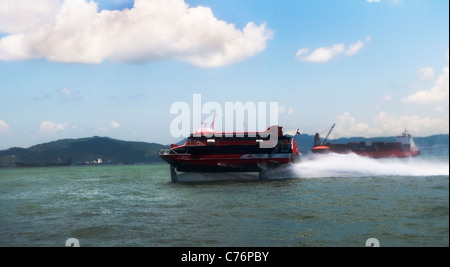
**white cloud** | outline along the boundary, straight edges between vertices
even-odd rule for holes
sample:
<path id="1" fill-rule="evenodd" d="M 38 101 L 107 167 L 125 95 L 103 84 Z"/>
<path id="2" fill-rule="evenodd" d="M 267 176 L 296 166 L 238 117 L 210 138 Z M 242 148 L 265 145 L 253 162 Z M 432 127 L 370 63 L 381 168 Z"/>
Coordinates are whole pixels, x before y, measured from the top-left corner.
<path id="1" fill-rule="evenodd" d="M 278 114 L 282 114 L 286 112 L 286 107 L 283 105 L 282 105 L 278 107 Z"/>
<path id="2" fill-rule="evenodd" d="M 109 124 L 112 129 L 117 129 L 121 126 L 120 125 L 118 122 L 114 121 L 113 121 Z"/>
<path id="3" fill-rule="evenodd" d="M 38 0 L 40 1 L 32 0 L 0 0 L 0 32 L 11 33 L 27 32 L 47 23 L 51 23 L 54 18 L 53 16 L 59 9 L 61 5 L 60 0 Z"/>
<path id="4" fill-rule="evenodd" d="M 333 133 L 335 138 L 343 137 L 360 136 L 364 136 L 369 137 L 374 136 L 378 136 L 382 135 L 382 131 L 378 129 L 372 128 L 366 123 L 357 123 L 355 118 L 351 116 L 349 112 L 346 112 L 336 117 L 338 118 L 336 123 L 336 127 L 334 128 Z"/>
<path id="5" fill-rule="evenodd" d="M 374 119 L 372 124 L 357 122 L 355 118 L 351 116 L 347 111 L 337 117 L 338 119 L 336 126 L 333 132 L 333 138 L 357 136 L 371 137 L 390 136 L 397 136 L 405 129 L 409 130 L 414 136 L 426 136 L 438 133 L 449 133 L 449 123 L 448 119 L 423 117 L 416 115 L 404 115 L 400 116 L 388 114 L 387 112 L 380 112 Z"/>
<path id="6" fill-rule="evenodd" d="M 327 47 L 318 48 L 305 58 L 304 59 L 305 61 L 318 62 L 326 62 L 330 60 L 336 56 L 345 52 L 345 45 L 343 44 L 336 44 L 329 48 Z M 301 57 L 300 60 L 302 59 Z"/>
<path id="7" fill-rule="evenodd" d="M 385 101 L 389 101 L 393 99 L 392 98 L 390 95 L 386 94 L 383 96 L 383 100 Z"/>
<path id="8" fill-rule="evenodd" d="M 444 67 L 443 72 L 438 78 L 435 82 L 434 86 L 429 90 L 420 91 L 407 97 L 403 99 L 403 102 L 408 103 L 416 103 L 422 105 L 426 105 L 440 103 L 444 102 L 448 104 L 449 92 L 449 67 Z"/>
<path id="9" fill-rule="evenodd" d="M 299 133 L 301 134 L 303 132 L 299 129 L 292 129 L 288 130 L 283 130 L 284 134 L 289 135 L 295 136 L 295 135 Z"/>
<path id="10" fill-rule="evenodd" d="M 288 116 L 294 114 L 295 111 L 291 108 L 286 108 L 286 106 L 282 105 L 278 107 L 277 114 L 285 114 L 285 112 Z"/>
<path id="11" fill-rule="evenodd" d="M 418 115 L 405 115 L 399 116 L 395 115 L 391 115 L 386 112 L 380 112 L 374 120 L 374 126 L 382 130 L 384 134 L 389 135 L 398 135 L 405 129 L 409 130 L 413 135 L 418 136 L 425 136 L 432 135 L 438 133 L 449 133 L 449 123 L 448 119 L 436 118 L 422 117 Z"/>
<path id="12" fill-rule="evenodd" d="M 63 90 L 62 88 L 60 92 L 65 95 L 69 96 L 71 94 L 70 90 L 66 89 L 68 88 L 63 88 Z"/>
<path id="13" fill-rule="evenodd" d="M 346 55 L 351 56 L 355 55 L 358 51 L 364 47 L 365 44 L 366 43 L 359 40 L 355 43 L 349 46 L 349 48 L 345 51 Z M 370 37 L 367 37 L 366 41 L 367 43 L 370 39 Z"/>
<path id="14" fill-rule="evenodd" d="M 330 47 L 324 47 L 318 48 L 311 52 L 308 48 L 302 48 L 297 51 L 295 58 L 300 61 L 322 63 L 327 62 L 340 55 L 352 56 L 359 52 L 370 40 L 371 38 L 369 35 L 364 42 L 360 40 L 353 44 L 348 47 L 345 46 L 345 44 L 336 44 Z"/>
<path id="15" fill-rule="evenodd" d="M 301 55 L 307 54 L 310 50 L 307 48 L 302 48 L 298 50 L 295 56 L 295 58 L 300 60 L 300 58 L 304 57 Z"/>
<path id="16" fill-rule="evenodd" d="M 54 133 L 58 132 L 63 131 L 67 128 L 68 124 L 67 123 L 59 124 L 49 121 L 45 121 L 41 123 L 40 128 L 40 132 L 43 133 Z"/>
<path id="17" fill-rule="evenodd" d="M 423 67 L 418 70 L 418 73 L 420 80 L 425 81 L 427 81 L 434 80 L 435 76 L 433 68 L 427 67 Z"/>
<path id="18" fill-rule="evenodd" d="M 84 0 L 47 0 L 39 2 L 42 8 L 35 10 L 34 0 L 6 0 L 6 4 L 0 4 L 0 18 L 4 14 L 9 14 L 0 21 L 0 31 L 11 34 L 0 39 L 0 60 L 14 60 L 44 58 L 50 61 L 77 63 L 97 64 L 107 60 L 121 62 L 144 62 L 175 59 L 182 60 L 201 67 L 217 67 L 241 61 L 260 53 L 266 48 L 266 43 L 274 34 L 263 24 L 259 26 L 250 21 L 241 31 L 233 25 L 217 19 L 208 7 L 190 7 L 182 0 L 135 0 L 134 8 L 121 10 L 103 10 L 99 12 L 95 2 Z M 27 17 L 33 18 L 27 23 Z"/>
<path id="19" fill-rule="evenodd" d="M 77 101 L 82 100 L 82 97 L 80 93 L 78 92 L 73 92 L 66 88 L 64 88 L 58 91 L 61 100 L 73 101 Z"/>
<path id="20" fill-rule="evenodd" d="M 96 126 L 94 131 L 96 135 L 97 134 L 100 135 L 106 134 L 110 131 L 109 130 L 107 127 L 101 126 Z"/>
<path id="21" fill-rule="evenodd" d="M 10 130 L 8 129 L 10 129 L 8 124 L 2 120 L 0 120 L 0 133 L 5 132 Z"/>
<path id="22" fill-rule="evenodd" d="M 391 5 L 395 6 L 399 6 L 403 5 L 403 0 L 391 0 L 389 1 Z"/>

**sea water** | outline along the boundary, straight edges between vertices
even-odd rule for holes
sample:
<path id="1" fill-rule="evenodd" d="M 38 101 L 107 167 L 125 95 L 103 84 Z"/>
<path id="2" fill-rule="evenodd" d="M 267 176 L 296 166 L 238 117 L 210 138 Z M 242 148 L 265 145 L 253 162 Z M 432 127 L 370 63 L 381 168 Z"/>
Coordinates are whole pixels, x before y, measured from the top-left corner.
<path id="1" fill-rule="evenodd" d="M 34 168 L 0 168 L 0 246 L 64 246 L 69 238 L 74 238 L 83 246 L 207 247 L 228 246 L 286 247 L 297 246 L 365 246 L 367 239 L 376 238 L 381 246 L 449 246 L 449 158 L 425 158 L 376 160 L 352 155 L 326 155 L 317 157 L 306 157 L 301 162 L 267 174 L 266 180 L 250 179 L 252 174 L 203 174 L 207 181 L 170 183 L 169 165 L 165 164 L 143 165 L 110 165 Z"/>

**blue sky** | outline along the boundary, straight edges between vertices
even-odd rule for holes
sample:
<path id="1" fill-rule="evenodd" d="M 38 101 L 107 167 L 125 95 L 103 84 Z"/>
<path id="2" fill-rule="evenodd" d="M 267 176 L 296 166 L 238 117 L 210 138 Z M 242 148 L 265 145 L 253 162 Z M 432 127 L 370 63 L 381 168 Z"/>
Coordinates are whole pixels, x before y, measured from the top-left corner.
<path id="1" fill-rule="evenodd" d="M 449 133 L 449 2 L 437 0 L 382 0 L 376 1 L 358 0 L 329 1 L 323 0 L 281 1 L 251 0 L 242 1 L 228 0 L 141 0 L 131 1 L 43 0 L 38 2 L 27 0 L 0 0 L 0 149 L 29 146 L 58 139 L 87 137 L 97 135 L 132 141 L 156 142 L 166 144 L 178 141 L 170 132 L 170 125 L 175 116 L 169 113 L 171 105 L 179 100 L 192 105 L 193 94 L 201 94 L 203 103 L 213 101 L 223 105 L 227 102 L 279 102 L 278 120 L 287 132 L 299 128 L 303 134 L 326 133 L 332 124 L 337 123 L 331 138 L 347 136 L 390 136 L 400 134 L 405 127 L 415 136 Z"/>

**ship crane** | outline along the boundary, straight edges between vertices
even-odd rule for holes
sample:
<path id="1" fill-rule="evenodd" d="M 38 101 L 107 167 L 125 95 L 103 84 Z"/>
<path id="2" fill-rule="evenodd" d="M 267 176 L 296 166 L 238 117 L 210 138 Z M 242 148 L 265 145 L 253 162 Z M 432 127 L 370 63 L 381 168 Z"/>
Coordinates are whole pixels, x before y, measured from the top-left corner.
<path id="1" fill-rule="evenodd" d="M 321 145 L 324 145 L 330 134 L 335 126 L 335 123 L 334 123 L 331 128 L 324 140 L 321 142 Z"/>

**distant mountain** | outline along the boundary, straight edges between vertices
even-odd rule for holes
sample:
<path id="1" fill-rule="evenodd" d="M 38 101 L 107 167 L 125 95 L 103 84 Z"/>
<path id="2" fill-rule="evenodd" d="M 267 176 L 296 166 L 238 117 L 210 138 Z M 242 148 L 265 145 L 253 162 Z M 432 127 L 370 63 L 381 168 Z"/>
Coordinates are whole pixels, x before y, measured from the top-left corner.
<path id="1" fill-rule="evenodd" d="M 93 136 L 95 137 L 76 139 L 66 139 L 33 146 L 27 149 L 21 148 L 12 148 L 0 151 L 0 166 L 11 166 L 18 163 L 22 163 L 26 165 L 53 165 L 69 163 L 72 164 L 79 164 L 98 163 L 100 162 L 114 164 L 123 163 L 127 164 L 131 163 L 162 162 L 157 155 L 159 149 L 167 148 L 167 146 L 155 143 L 137 142 L 123 141 L 105 137 Z"/>
<path id="2" fill-rule="evenodd" d="M 0 167 L 4 166 L 27 165 L 50 166 L 55 165 L 99 163 L 100 158 L 102 163 L 110 164 L 117 164 L 122 163 L 126 164 L 139 163 L 164 162 L 157 156 L 159 149 L 169 148 L 167 146 L 155 143 L 137 142 L 116 140 L 111 138 L 94 136 L 89 138 L 71 139 L 65 139 L 47 143 L 36 145 L 26 149 L 16 147 L 5 150 L 0 150 Z M 423 155 L 428 155 L 449 156 L 449 134 L 442 134 L 425 137 L 414 137 L 415 144 L 421 149 Z M 366 142 L 390 142 L 395 141 L 395 137 L 382 137 L 374 138 L 353 137 L 349 138 L 341 138 L 327 141 L 333 143 Z M 301 134 L 296 136 L 296 140 L 302 154 L 309 154 L 313 146 L 314 140 L 314 135 Z"/>

